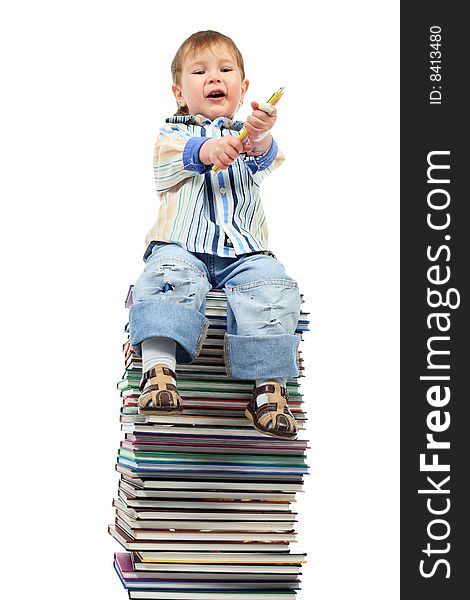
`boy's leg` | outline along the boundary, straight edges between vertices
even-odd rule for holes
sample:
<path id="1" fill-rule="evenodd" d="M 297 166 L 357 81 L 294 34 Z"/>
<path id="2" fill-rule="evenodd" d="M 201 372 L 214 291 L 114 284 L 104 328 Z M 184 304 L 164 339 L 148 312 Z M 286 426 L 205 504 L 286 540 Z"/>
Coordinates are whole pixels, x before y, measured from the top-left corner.
<path id="1" fill-rule="evenodd" d="M 243 379 L 254 379 L 256 383 L 252 401 L 248 405 L 246 414 L 253 421 L 256 428 L 262 432 L 281 437 L 292 438 L 296 435 L 295 420 L 287 405 L 286 378 L 298 376 L 297 353 L 299 338 L 295 333 L 300 311 L 300 296 L 296 282 L 286 275 L 283 265 L 273 257 L 262 255 L 244 257 L 236 263 L 225 283 L 228 304 L 227 311 L 227 333 L 225 342 L 226 364 L 228 373 L 235 377 Z"/>
<path id="2" fill-rule="evenodd" d="M 242 379 L 278 379 L 298 376 L 297 353 L 299 338 L 295 333 L 300 313 L 300 296 L 297 284 L 294 280 L 286 275 L 283 265 L 274 257 L 263 255 L 246 256 L 235 263 L 234 267 L 224 283 L 228 303 L 227 310 L 227 332 L 225 344 L 227 372 L 234 377 Z"/>
<path id="3" fill-rule="evenodd" d="M 144 270 L 135 284 L 133 292 L 133 304 L 130 310 L 130 322 L 131 344 L 138 357 L 142 355 L 141 346 L 143 340 L 158 337 L 168 338 L 176 341 L 176 361 L 182 363 L 190 363 L 199 352 L 207 332 L 208 322 L 204 315 L 206 294 L 211 287 L 205 265 L 195 256 L 178 245 L 158 243 L 147 260 Z"/>
<path id="4" fill-rule="evenodd" d="M 142 367 L 143 373 L 151 369 L 154 365 L 159 364 L 165 365 L 175 372 L 176 370 L 176 341 L 163 337 L 153 337 L 143 340 L 141 344 L 142 360 Z"/>
<path id="5" fill-rule="evenodd" d="M 135 284 L 133 295 L 134 302 L 130 312 L 131 343 L 137 354 L 143 357 L 143 375 L 141 385 L 142 392 L 139 401 L 139 408 L 142 412 L 159 411 L 180 412 L 182 401 L 177 391 L 175 370 L 176 362 L 190 362 L 200 350 L 207 330 L 208 323 L 204 316 L 205 296 L 210 287 L 204 264 L 189 252 L 174 244 L 157 244 L 147 261 L 144 271 Z"/>

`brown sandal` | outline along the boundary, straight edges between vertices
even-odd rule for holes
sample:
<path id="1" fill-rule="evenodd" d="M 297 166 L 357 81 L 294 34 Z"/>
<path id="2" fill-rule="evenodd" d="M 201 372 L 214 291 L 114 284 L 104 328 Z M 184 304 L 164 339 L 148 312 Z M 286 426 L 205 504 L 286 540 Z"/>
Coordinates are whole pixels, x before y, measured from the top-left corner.
<path id="1" fill-rule="evenodd" d="M 297 434 L 296 421 L 287 404 L 288 398 L 287 388 L 280 386 L 277 382 L 273 382 L 254 389 L 253 396 L 246 409 L 245 414 L 249 419 L 253 421 L 254 426 L 258 431 L 271 436 L 291 439 L 295 439 Z M 268 402 L 258 407 L 256 400 L 259 395 L 264 393 L 268 395 Z"/>
<path id="2" fill-rule="evenodd" d="M 141 393 L 138 402 L 139 413 L 171 412 L 173 414 L 182 412 L 182 400 L 175 385 L 176 381 L 176 374 L 168 367 L 164 365 L 156 365 L 152 368 L 143 374 L 140 387 Z"/>

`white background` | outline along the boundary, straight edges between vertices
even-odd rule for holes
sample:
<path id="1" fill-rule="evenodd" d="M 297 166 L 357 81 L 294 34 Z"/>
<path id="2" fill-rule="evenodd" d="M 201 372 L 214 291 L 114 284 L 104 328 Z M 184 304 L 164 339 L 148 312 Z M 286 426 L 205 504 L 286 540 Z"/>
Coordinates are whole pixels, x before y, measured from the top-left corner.
<path id="1" fill-rule="evenodd" d="M 169 65 L 185 37 L 200 29 L 217 29 L 232 37 L 244 55 L 250 88 L 238 118 L 247 116 L 251 98 L 264 102 L 279 85 L 287 85 L 274 134 L 287 156 L 286 164 L 263 183 L 263 199 L 269 222 L 271 247 L 306 294 L 312 329 L 304 345 L 308 377 L 303 387 L 308 405 L 311 473 L 301 507 L 300 546 L 310 553 L 300 600 L 398 599 L 398 205 L 398 2 L 350 1 L 263 3 L 241 0 L 230 5 L 215 2 L 121 1 L 29 2 L 18 0 L 0 14 L 2 63 L 1 132 L 2 236 L 3 403 L 2 420 L 2 547 L 11 560 L 2 577 L 2 596 L 23 599 L 46 593 L 49 599 L 126 598 L 112 567 L 112 554 L 121 549 L 105 532 L 114 515 L 110 504 L 118 483 L 113 466 L 119 438 L 117 381 L 122 373 L 123 326 L 128 315 L 122 306 L 128 285 L 140 274 L 145 235 L 158 210 L 152 171 L 153 144 L 162 119 L 174 112 Z"/>

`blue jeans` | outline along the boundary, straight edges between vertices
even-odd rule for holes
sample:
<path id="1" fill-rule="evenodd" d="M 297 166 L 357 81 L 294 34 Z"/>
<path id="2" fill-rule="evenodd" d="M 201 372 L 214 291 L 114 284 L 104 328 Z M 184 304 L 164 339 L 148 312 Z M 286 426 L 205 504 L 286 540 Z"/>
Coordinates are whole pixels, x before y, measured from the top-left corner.
<path id="1" fill-rule="evenodd" d="M 181 363 L 190 363 L 200 351 L 208 329 L 208 322 L 204 315 L 206 294 L 211 288 L 224 290 L 227 297 L 227 332 L 225 336 L 225 362 L 228 375 L 241 379 L 287 378 L 298 376 L 297 351 L 299 337 L 295 332 L 300 312 L 300 297 L 297 283 L 286 275 L 283 265 L 274 257 L 262 254 L 244 255 L 234 258 L 227 258 L 207 254 L 191 253 L 176 244 L 157 242 L 150 253 L 146 253 L 145 268 L 134 287 L 130 319 L 131 344 L 137 354 L 141 355 L 140 342 L 151 337 L 166 337 L 176 341 L 176 360 Z"/>

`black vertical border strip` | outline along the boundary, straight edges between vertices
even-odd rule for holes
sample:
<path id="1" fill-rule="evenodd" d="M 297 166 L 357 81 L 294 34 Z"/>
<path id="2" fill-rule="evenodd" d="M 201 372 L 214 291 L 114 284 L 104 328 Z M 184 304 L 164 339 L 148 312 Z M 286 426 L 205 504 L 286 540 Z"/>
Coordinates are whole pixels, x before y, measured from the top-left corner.
<path id="1" fill-rule="evenodd" d="M 465 3 L 426 1 L 401 3 L 401 87 L 400 91 L 401 129 L 401 333 L 401 484 L 400 495 L 401 531 L 401 599 L 406 600 L 460 599 L 467 596 L 470 577 L 469 526 L 470 502 L 467 490 L 470 485 L 470 396 L 467 381 L 470 377 L 469 284 L 470 222 L 464 218 L 470 207 L 470 195 L 467 180 L 470 169 L 469 136 L 470 104 L 463 89 L 468 88 L 470 27 L 463 14 Z M 419 455 L 426 452 L 428 464 L 436 450 L 426 450 L 427 418 L 432 410 L 440 410 L 441 423 L 447 410 L 451 419 L 449 429 L 434 434 L 436 440 L 450 441 L 450 448 L 437 451 L 440 464 L 450 464 L 450 472 L 420 472 Z M 450 165 L 450 183 L 437 185 L 427 181 L 428 152 L 450 150 L 449 156 L 436 157 L 433 162 Z M 427 299 L 427 287 L 445 292 L 454 287 L 460 295 L 460 307 L 453 309 L 444 307 L 430 308 Z M 431 82 L 431 48 L 430 29 L 433 25 L 441 28 L 441 82 Z M 436 341 L 434 348 L 450 350 L 450 355 L 442 355 L 433 362 L 443 365 L 450 364 L 450 370 L 428 370 L 428 344 L 430 336 L 450 336 L 450 341 Z M 447 406 L 433 407 L 427 402 L 427 390 L 432 385 L 449 386 L 451 397 Z M 444 188 L 450 195 L 449 208 L 441 211 L 429 209 L 427 201 L 428 192 L 434 188 Z M 426 318 L 433 312 L 448 312 L 451 325 L 448 332 L 439 332 L 434 318 L 429 329 Z M 428 212 L 443 220 L 447 211 L 452 221 L 448 228 L 440 231 L 431 229 L 426 222 Z M 441 280 L 450 267 L 449 283 L 436 285 L 429 283 L 427 271 L 433 265 L 439 265 Z M 418 489 L 432 489 L 428 475 L 438 484 L 450 474 L 450 480 L 440 488 L 449 490 L 449 494 L 418 494 Z M 420 376 L 431 374 L 450 375 L 450 382 L 420 381 Z M 442 93 L 442 104 L 431 105 L 428 98 L 434 84 Z M 450 256 L 444 248 L 435 261 L 430 261 L 426 254 L 429 245 L 433 257 L 441 246 L 449 246 Z M 433 509 L 440 510 L 450 506 L 447 514 L 432 515 L 426 506 L 429 498 Z M 432 552 L 429 556 L 423 552 L 429 542 Z M 422 570 L 431 577 L 420 575 L 420 563 L 424 559 Z M 437 177 L 444 179 L 444 171 L 434 171 Z M 443 523 L 430 523 L 435 519 L 446 520 L 448 527 Z M 445 195 L 438 193 L 432 198 L 445 200 Z M 429 531 L 436 537 L 443 536 L 442 541 L 430 538 Z M 458 297 L 454 292 L 451 302 Z"/>

